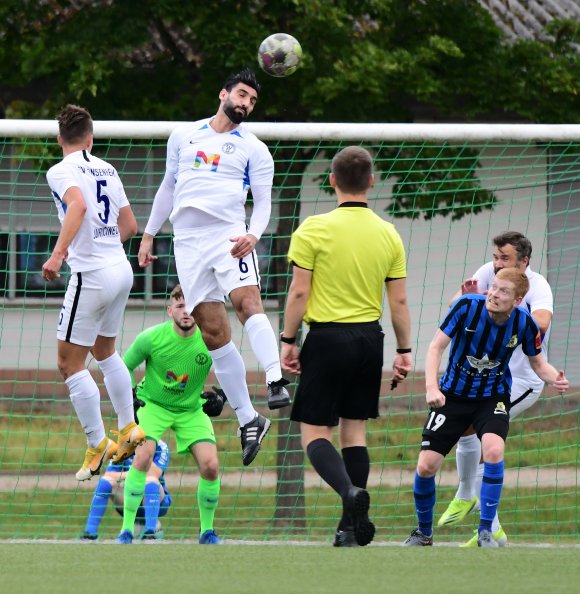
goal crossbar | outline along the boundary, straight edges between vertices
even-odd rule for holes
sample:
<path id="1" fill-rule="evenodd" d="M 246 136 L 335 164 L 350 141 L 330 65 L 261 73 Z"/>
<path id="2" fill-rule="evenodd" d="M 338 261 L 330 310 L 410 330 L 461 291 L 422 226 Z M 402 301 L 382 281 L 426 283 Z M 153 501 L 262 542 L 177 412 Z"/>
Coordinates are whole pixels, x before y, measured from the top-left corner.
<path id="1" fill-rule="evenodd" d="M 305 140 L 310 141 L 331 140 L 354 141 L 428 141 L 481 142 L 507 141 L 536 142 L 548 141 L 555 142 L 566 142 L 580 139 L 580 124 L 470 124 L 448 123 L 406 123 L 402 124 L 388 123 L 289 123 L 250 122 L 244 125 L 263 140 Z M 138 121 L 96 120 L 94 124 L 94 134 L 96 138 L 130 137 L 137 139 L 167 138 L 176 127 L 188 123 L 179 121 Z M 41 120 L 7 119 L 0 121 L 0 137 L 43 137 L 54 136 L 59 132 L 56 120 Z"/>

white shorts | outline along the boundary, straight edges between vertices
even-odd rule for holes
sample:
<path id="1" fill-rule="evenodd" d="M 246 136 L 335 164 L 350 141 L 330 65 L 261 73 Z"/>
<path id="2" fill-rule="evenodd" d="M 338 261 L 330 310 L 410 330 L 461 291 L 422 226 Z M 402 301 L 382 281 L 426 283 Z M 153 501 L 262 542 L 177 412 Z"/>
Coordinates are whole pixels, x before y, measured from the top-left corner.
<path id="1" fill-rule="evenodd" d="M 117 264 L 99 270 L 75 273 L 71 275 L 60 314 L 57 331 L 57 338 L 62 341 L 83 346 L 92 347 L 95 343 L 97 336 L 110 337 L 116 337 L 120 330 L 124 312 L 133 282 L 133 274 L 131 266 L 127 259 Z"/>
<path id="2" fill-rule="evenodd" d="M 512 381 L 510 400 L 511 405 L 510 410 L 510 419 L 514 419 L 537 402 L 543 389 L 543 384 L 533 383 L 521 379 L 513 378 Z"/>
<path id="3" fill-rule="evenodd" d="M 244 223 L 233 224 L 221 223 L 193 229 L 176 229 L 174 233 L 174 250 L 177 273 L 184 296 L 187 310 L 190 314 L 198 304 L 204 302 L 224 302 L 233 289 L 246 286 L 259 286 L 260 280 L 256 251 L 241 259 L 234 258 L 230 253 L 234 243 L 230 241 L 231 237 L 245 235 L 247 231 Z"/>

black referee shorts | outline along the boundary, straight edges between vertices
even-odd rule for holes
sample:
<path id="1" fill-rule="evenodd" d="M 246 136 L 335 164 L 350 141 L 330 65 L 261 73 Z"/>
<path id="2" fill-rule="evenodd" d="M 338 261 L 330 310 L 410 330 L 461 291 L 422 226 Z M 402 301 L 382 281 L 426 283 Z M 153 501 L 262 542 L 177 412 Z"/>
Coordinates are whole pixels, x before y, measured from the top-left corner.
<path id="1" fill-rule="evenodd" d="M 312 324 L 300 353 L 301 373 L 300 380 L 291 414 L 291 420 L 319 426 L 337 426 L 340 418 L 363 420 L 378 417 L 378 404 L 382 376 L 384 335 L 380 325 L 377 321 L 366 323 L 334 323 Z"/>

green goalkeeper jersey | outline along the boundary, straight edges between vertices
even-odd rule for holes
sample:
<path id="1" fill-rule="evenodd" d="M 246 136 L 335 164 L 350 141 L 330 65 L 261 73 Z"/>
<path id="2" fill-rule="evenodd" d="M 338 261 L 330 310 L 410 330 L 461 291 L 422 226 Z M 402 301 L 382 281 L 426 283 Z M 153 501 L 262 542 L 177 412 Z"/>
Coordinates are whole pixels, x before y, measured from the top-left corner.
<path id="1" fill-rule="evenodd" d="M 204 401 L 200 397 L 208 374 L 212 364 L 212 360 L 201 333 L 198 327 L 193 335 L 186 337 L 180 336 L 174 329 L 172 320 L 147 329 L 139 334 L 124 355 L 123 359 L 131 374 L 144 360 L 146 365 L 144 378 L 137 387 L 137 395 L 173 412 L 200 410 Z"/>

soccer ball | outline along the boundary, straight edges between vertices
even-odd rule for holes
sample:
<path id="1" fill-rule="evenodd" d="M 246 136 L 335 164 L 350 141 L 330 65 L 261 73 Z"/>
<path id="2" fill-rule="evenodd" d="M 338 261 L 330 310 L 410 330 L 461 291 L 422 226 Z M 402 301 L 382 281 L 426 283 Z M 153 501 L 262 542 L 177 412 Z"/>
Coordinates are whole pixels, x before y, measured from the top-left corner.
<path id="1" fill-rule="evenodd" d="M 285 33 L 275 33 L 264 39 L 260 45 L 258 52 L 258 59 L 261 69 L 268 74 L 275 77 L 285 77 L 294 73 L 300 65 L 302 58 L 302 49 L 298 41 L 290 35 Z"/>

